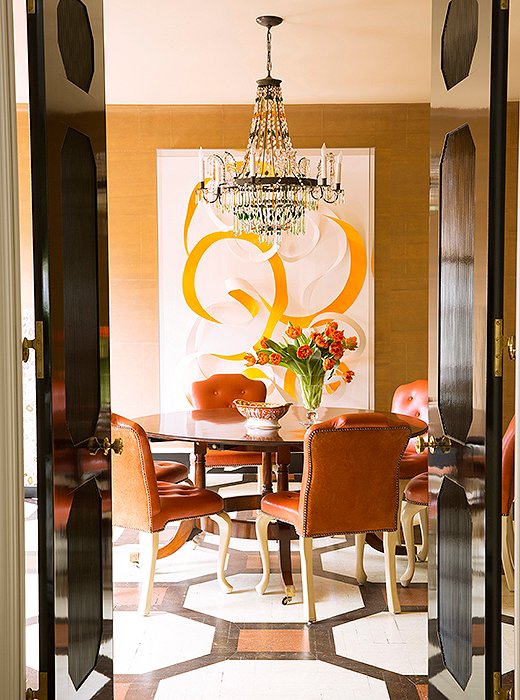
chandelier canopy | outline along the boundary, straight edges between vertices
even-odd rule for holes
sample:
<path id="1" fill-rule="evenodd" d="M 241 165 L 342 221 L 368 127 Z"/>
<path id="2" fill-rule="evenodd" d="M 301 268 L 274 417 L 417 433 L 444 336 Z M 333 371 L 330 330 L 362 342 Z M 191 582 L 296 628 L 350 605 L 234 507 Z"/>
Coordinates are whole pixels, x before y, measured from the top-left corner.
<path id="1" fill-rule="evenodd" d="M 200 187 L 197 191 L 198 198 L 214 205 L 223 212 L 233 214 L 233 228 L 237 235 L 243 232 L 257 234 L 261 240 L 279 244 L 284 231 L 299 234 L 305 232 L 305 211 L 316 209 L 321 200 L 331 204 L 344 201 L 344 193 L 341 187 L 341 154 L 327 153 L 323 144 L 315 178 L 310 176 L 310 160 L 305 157 L 299 158 L 291 143 L 281 89 L 281 80 L 271 77 L 271 28 L 282 23 L 282 17 L 262 16 L 257 18 L 258 23 L 267 28 L 267 76 L 257 81 L 257 93 L 248 143 L 243 161 L 237 161 L 229 151 L 222 156 L 215 154 L 205 157 L 201 147 L 199 162 Z"/>

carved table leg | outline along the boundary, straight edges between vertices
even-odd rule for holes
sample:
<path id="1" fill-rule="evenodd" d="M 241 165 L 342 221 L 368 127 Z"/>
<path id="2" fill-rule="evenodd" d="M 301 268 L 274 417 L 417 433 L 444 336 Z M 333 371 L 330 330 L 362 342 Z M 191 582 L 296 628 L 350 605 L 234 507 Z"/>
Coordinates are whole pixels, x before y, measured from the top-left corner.
<path id="1" fill-rule="evenodd" d="M 193 455 L 194 461 L 194 478 L 195 486 L 201 488 L 206 488 L 206 461 L 205 457 L 207 449 L 207 444 L 196 442 L 194 445 L 194 451 Z"/>
<path id="2" fill-rule="evenodd" d="M 278 521 L 279 541 L 279 552 L 281 573 L 285 589 L 285 597 L 281 600 L 284 605 L 291 601 L 295 594 L 295 588 L 293 583 L 292 568 L 290 542 L 291 544 L 291 535 L 293 530 L 293 526 L 285 522 Z"/>
<path id="3" fill-rule="evenodd" d="M 273 492 L 272 481 L 272 453 L 268 452 L 262 452 L 262 495 Z"/>
<path id="4" fill-rule="evenodd" d="M 287 603 L 295 596 L 295 588 L 293 583 L 291 553 L 290 542 L 294 535 L 294 530 L 293 526 L 278 520 L 279 540 L 279 552 L 280 568 L 285 588 L 285 596 L 282 601 L 283 605 Z M 289 489 L 288 482 L 288 471 L 290 463 L 290 449 L 283 447 L 277 452 L 277 491 L 286 491 Z"/>
<path id="5" fill-rule="evenodd" d="M 194 483 L 196 487 L 202 488 L 206 488 L 206 457 L 207 447 L 206 443 L 194 442 L 194 451 L 192 455 L 194 466 Z M 207 519 L 206 517 L 194 522 L 201 530 L 200 536 L 197 537 L 197 543 L 202 543 L 206 527 Z"/>
<path id="6" fill-rule="evenodd" d="M 288 473 L 290 462 L 290 449 L 283 447 L 278 450 L 277 455 L 277 491 L 288 491 Z"/>

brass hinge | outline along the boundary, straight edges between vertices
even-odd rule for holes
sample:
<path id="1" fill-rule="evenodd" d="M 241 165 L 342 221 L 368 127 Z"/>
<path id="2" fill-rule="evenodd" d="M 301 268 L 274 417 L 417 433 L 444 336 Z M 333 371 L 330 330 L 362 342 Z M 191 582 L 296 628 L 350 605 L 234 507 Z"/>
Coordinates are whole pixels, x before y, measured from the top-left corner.
<path id="1" fill-rule="evenodd" d="M 510 359 L 515 360 L 516 356 L 516 340 L 514 335 L 507 337 L 503 335 L 503 319 L 495 319 L 494 332 L 494 377 L 502 377 L 503 371 L 503 352 L 507 347 Z"/>
<path id="2" fill-rule="evenodd" d="M 27 0 L 27 10 L 28 14 L 35 14 L 36 12 L 36 0 Z"/>
<path id="3" fill-rule="evenodd" d="M 23 362 L 27 362 L 29 358 L 29 350 L 34 348 L 36 359 L 36 377 L 40 379 L 44 378 L 44 353 L 43 330 L 43 321 L 36 321 L 35 326 L 35 338 L 31 340 L 24 337 L 22 344 L 22 358 Z"/>
<path id="4" fill-rule="evenodd" d="M 514 697 L 513 693 L 513 689 L 504 690 L 501 683 L 502 679 L 500 672 L 494 672 L 493 677 L 493 700 L 513 700 Z"/>
<path id="5" fill-rule="evenodd" d="M 48 687 L 47 672 L 39 672 L 39 689 L 36 691 L 29 687 L 26 691 L 26 700 L 48 700 Z"/>

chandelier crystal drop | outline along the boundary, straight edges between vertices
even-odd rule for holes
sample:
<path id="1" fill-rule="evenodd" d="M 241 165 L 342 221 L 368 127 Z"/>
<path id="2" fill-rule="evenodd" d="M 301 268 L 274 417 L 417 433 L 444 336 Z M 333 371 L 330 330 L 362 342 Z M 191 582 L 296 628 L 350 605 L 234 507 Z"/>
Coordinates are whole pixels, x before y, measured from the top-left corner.
<path id="1" fill-rule="evenodd" d="M 267 28 L 267 76 L 257 81 L 257 93 L 248 143 L 243 161 L 239 163 L 229 151 L 222 157 L 216 153 L 205 158 L 201 147 L 199 161 L 199 175 L 200 185 L 197 191 L 197 198 L 215 206 L 221 211 L 233 215 L 233 228 L 236 235 L 244 233 L 258 235 L 259 241 L 280 244 L 283 232 L 305 233 L 305 212 L 317 209 L 320 200 L 332 205 L 344 201 L 344 192 L 341 186 L 341 156 L 327 151 L 323 144 L 315 178 L 310 176 L 310 160 L 304 157 L 299 158 L 291 143 L 281 88 L 282 81 L 271 76 L 271 28 L 280 24 L 284 20 L 273 16 L 263 16 L 256 19 L 259 24 Z"/>

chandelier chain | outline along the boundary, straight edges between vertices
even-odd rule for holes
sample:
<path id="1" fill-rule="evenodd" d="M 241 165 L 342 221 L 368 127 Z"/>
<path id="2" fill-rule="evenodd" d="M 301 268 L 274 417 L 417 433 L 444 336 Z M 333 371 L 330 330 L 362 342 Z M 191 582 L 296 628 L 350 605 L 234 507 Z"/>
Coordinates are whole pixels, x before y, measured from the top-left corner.
<path id="1" fill-rule="evenodd" d="M 272 64 L 271 57 L 271 27 L 268 27 L 267 32 L 267 61 L 266 65 L 267 69 L 267 73 L 268 77 L 271 77 Z"/>

